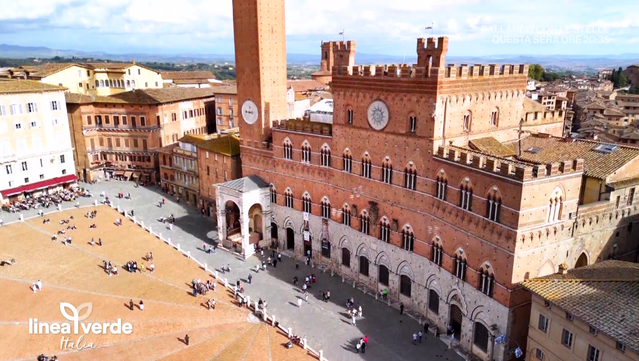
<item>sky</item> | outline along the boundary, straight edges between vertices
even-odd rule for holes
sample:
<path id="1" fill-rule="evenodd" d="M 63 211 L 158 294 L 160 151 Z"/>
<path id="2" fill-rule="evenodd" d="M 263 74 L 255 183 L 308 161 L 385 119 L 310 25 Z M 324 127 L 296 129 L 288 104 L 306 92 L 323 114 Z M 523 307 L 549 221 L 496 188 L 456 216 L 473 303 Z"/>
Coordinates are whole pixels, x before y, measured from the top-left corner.
<path id="1" fill-rule="evenodd" d="M 343 29 L 346 40 L 356 40 L 359 53 L 415 56 L 416 38 L 432 36 L 426 27 L 433 25 L 432 35 L 449 37 L 449 56 L 481 56 L 507 54 L 538 55 L 598 55 L 639 53 L 639 0 L 593 1 L 589 0 L 310 0 L 286 0 L 287 53 L 319 54 L 321 40 L 342 40 L 340 33 Z M 233 54 L 232 0 L 0 0 L 0 44 L 34 46 L 85 51 L 100 51 L 113 54 L 126 53 L 178 54 Z"/>

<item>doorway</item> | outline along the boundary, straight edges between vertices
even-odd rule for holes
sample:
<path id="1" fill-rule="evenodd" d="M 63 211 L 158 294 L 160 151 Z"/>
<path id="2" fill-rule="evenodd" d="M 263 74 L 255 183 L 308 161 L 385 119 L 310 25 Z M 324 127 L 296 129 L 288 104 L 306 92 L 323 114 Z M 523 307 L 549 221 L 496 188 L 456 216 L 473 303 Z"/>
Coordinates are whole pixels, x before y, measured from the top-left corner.
<path id="1" fill-rule="evenodd" d="M 294 230 L 291 228 L 287 228 L 286 235 L 287 233 L 287 241 L 286 246 L 287 250 L 289 250 L 294 249 L 295 245 L 295 242 L 294 237 L 295 239 Z"/>
<path id="2" fill-rule="evenodd" d="M 309 234 L 309 239 L 308 241 L 304 241 L 304 256 L 307 257 L 312 258 L 312 239 Z"/>
<path id="3" fill-rule="evenodd" d="M 454 337 L 456 340 L 460 340 L 462 325 L 463 315 L 461 310 L 458 306 L 453 304 L 450 309 L 450 324 L 454 333 Z"/>

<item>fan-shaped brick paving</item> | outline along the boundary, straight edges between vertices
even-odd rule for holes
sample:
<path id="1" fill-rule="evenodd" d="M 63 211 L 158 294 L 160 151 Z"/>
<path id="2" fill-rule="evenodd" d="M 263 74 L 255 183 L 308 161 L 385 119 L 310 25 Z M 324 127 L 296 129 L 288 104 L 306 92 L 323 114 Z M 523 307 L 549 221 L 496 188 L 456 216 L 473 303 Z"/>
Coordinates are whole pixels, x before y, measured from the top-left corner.
<path id="1" fill-rule="evenodd" d="M 190 284 L 193 279 L 214 280 L 191 260 L 127 220 L 119 227 L 114 224 L 119 214 L 107 207 L 96 207 L 99 215 L 94 219 L 86 219 L 87 208 L 47 215 L 51 222 L 46 225 L 38 218 L 0 228 L 0 261 L 15 259 L 17 263 L 0 267 L 0 360 L 35 360 L 38 354 L 56 355 L 62 360 L 164 360 L 277 361 L 315 359 L 298 347 L 285 349 L 287 338 L 277 329 L 255 320 L 246 308 L 239 308 L 234 302 L 232 295 L 219 284 L 216 292 L 211 291 L 205 296 L 193 297 L 190 293 Z M 80 350 L 70 347 L 61 351 L 61 335 L 29 335 L 29 318 L 36 318 L 41 322 L 66 322 L 60 311 L 60 302 L 68 302 L 76 306 L 89 302 L 93 305 L 92 313 L 85 322 L 114 322 L 119 318 L 134 325 L 131 335 L 85 335 L 81 345 L 93 343 L 96 348 Z M 134 260 L 149 266 L 143 258 L 150 250 L 154 256 L 155 272 L 129 273 L 122 267 L 126 262 Z M 78 228 L 59 237 L 72 236 L 73 243 L 67 246 L 51 240 L 51 236 L 67 226 L 58 222 L 73 217 L 69 224 Z M 102 267 L 102 260 L 112 261 L 118 268 L 120 275 L 109 277 Z M 137 305 L 140 300 L 144 300 L 145 310 L 127 308 L 130 298 Z M 207 298 L 216 298 L 217 304 L 216 310 L 209 310 L 204 307 Z M 30 286 L 38 279 L 43 281 L 43 290 L 34 294 Z M 96 240 L 102 237 L 103 246 L 91 246 L 89 242 L 92 237 Z M 64 336 L 75 342 L 83 334 Z M 185 345 L 183 338 L 188 332 L 190 339 L 189 346 Z M 95 230 L 88 227 L 93 222 L 98 226 Z"/>

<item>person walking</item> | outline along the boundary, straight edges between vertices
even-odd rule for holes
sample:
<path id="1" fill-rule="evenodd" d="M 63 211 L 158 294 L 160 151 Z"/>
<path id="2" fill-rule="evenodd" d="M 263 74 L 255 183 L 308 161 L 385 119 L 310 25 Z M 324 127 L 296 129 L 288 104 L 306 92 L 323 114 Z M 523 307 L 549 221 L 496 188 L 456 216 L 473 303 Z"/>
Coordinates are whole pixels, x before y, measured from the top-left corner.
<path id="1" fill-rule="evenodd" d="M 306 293 L 304 294 L 304 298 L 306 302 L 307 304 L 308 302 L 308 293 Z"/>
<path id="2" fill-rule="evenodd" d="M 300 298 L 298 298 L 297 303 L 299 308 L 301 308 L 302 304 L 302 299 Z"/>
<path id="3" fill-rule="evenodd" d="M 184 341 L 187 346 L 189 345 L 189 336 L 187 333 L 184 338 Z"/>
<path id="4" fill-rule="evenodd" d="M 358 309 L 358 317 L 361 318 L 362 318 L 363 312 L 361 304 Z"/>
<path id="5" fill-rule="evenodd" d="M 400 315 L 403 315 L 404 313 L 404 304 L 402 303 L 401 302 L 399 307 L 400 313 Z"/>
<path id="6" fill-rule="evenodd" d="M 134 304 L 132 300 L 133 299 L 130 299 L 129 306 L 130 310 L 134 310 Z"/>
<path id="7" fill-rule="evenodd" d="M 363 342 L 361 338 L 357 343 L 356 346 L 356 352 L 359 354 L 361 350 L 361 348 L 363 344 Z"/>
<path id="8" fill-rule="evenodd" d="M 412 337 L 413 339 L 412 343 L 415 345 L 417 345 L 417 334 L 415 333 L 414 332 Z"/>
<path id="9" fill-rule="evenodd" d="M 281 253 L 278 253 L 277 259 L 280 263 L 282 261 L 282 257 Z"/>
<path id="10" fill-rule="evenodd" d="M 354 326 L 356 326 L 356 320 L 355 313 L 353 313 L 351 317 L 351 324 Z"/>
<path id="11" fill-rule="evenodd" d="M 421 330 L 418 333 L 418 339 L 419 343 L 422 343 L 423 334 Z"/>
<path id="12" fill-rule="evenodd" d="M 367 342 L 367 338 L 362 338 L 361 341 L 362 345 L 361 343 L 361 353 L 364 354 L 365 352 Z"/>
<path id="13" fill-rule="evenodd" d="M 248 276 L 248 283 L 251 284 L 252 282 L 252 276 L 250 273 Z"/>

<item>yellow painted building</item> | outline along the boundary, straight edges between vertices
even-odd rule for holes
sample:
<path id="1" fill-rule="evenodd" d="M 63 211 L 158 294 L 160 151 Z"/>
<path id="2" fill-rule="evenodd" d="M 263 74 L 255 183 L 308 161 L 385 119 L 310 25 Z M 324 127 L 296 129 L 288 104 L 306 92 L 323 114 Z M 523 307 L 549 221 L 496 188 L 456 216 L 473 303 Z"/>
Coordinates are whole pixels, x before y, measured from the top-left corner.
<path id="1" fill-rule="evenodd" d="M 106 96 L 137 89 L 163 88 L 163 81 L 160 72 L 142 65 L 136 64 L 134 60 L 130 63 L 53 63 L 36 66 L 27 66 L 11 69 L 9 73 L 12 78 L 21 78 L 35 80 L 48 84 L 66 87 L 69 92 L 90 95 Z"/>

